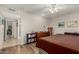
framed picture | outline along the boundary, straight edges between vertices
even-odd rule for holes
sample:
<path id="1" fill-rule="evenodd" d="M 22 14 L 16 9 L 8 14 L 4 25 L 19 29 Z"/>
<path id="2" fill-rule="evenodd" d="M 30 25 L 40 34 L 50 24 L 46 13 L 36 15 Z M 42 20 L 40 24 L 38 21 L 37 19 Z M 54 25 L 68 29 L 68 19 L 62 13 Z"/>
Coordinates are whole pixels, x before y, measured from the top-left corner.
<path id="1" fill-rule="evenodd" d="M 59 28 L 65 27 L 65 22 L 59 22 L 58 25 Z"/>
<path id="2" fill-rule="evenodd" d="M 67 23 L 67 27 L 78 27 L 78 21 L 70 21 Z"/>

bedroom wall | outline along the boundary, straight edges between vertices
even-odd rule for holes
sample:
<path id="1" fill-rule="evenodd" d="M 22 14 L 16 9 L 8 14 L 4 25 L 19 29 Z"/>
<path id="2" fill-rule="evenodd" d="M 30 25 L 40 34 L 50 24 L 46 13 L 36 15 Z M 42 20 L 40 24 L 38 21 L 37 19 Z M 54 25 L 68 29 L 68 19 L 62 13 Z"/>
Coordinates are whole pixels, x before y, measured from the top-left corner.
<path id="1" fill-rule="evenodd" d="M 25 43 L 26 41 L 26 34 L 30 32 L 34 32 L 47 31 L 47 28 L 49 25 L 48 21 L 50 21 L 45 19 L 41 16 L 35 15 L 22 12 L 20 15 L 21 17 L 21 37 L 22 41 L 20 41 Z"/>
<path id="2" fill-rule="evenodd" d="M 51 24 L 50 22 L 50 26 L 54 28 L 54 34 L 64 34 L 64 32 L 79 32 L 79 12 L 73 12 L 75 13 L 66 14 L 61 16 L 57 18 L 52 19 Z M 76 21 L 74 20 L 78 21 L 78 27 L 71 27 L 71 28 L 67 26 L 67 23 L 70 21 Z M 65 22 L 65 27 L 59 28 L 58 25 L 59 22 Z"/>

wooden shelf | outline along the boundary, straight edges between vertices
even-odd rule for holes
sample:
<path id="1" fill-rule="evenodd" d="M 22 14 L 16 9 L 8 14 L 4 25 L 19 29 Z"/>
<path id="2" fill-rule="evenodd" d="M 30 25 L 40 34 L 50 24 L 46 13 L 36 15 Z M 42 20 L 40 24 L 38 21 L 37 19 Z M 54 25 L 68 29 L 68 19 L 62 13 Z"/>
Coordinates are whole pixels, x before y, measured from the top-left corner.
<path id="1" fill-rule="evenodd" d="M 26 34 L 27 44 L 35 42 L 37 37 L 36 35 L 36 31 L 35 33 L 30 33 Z"/>

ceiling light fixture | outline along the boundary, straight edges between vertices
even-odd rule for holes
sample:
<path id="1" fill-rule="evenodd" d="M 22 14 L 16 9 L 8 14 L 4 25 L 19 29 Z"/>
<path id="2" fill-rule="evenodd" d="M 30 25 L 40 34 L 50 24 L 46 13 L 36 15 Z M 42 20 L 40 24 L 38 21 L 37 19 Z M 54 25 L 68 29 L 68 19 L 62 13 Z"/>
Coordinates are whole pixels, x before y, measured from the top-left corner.
<path id="1" fill-rule="evenodd" d="M 56 3 L 55 5 L 49 5 L 48 9 L 51 13 L 58 12 L 58 8 L 56 7 Z"/>

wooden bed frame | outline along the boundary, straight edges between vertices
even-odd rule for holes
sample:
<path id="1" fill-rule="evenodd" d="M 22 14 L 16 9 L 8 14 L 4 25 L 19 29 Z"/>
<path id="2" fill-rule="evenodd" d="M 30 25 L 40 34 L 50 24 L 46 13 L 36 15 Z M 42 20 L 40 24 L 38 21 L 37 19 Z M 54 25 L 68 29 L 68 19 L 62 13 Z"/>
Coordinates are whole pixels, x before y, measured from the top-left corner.
<path id="1" fill-rule="evenodd" d="M 48 32 L 39 32 L 35 33 L 37 34 L 37 42 L 39 38 L 44 37 L 50 36 L 50 33 Z"/>

